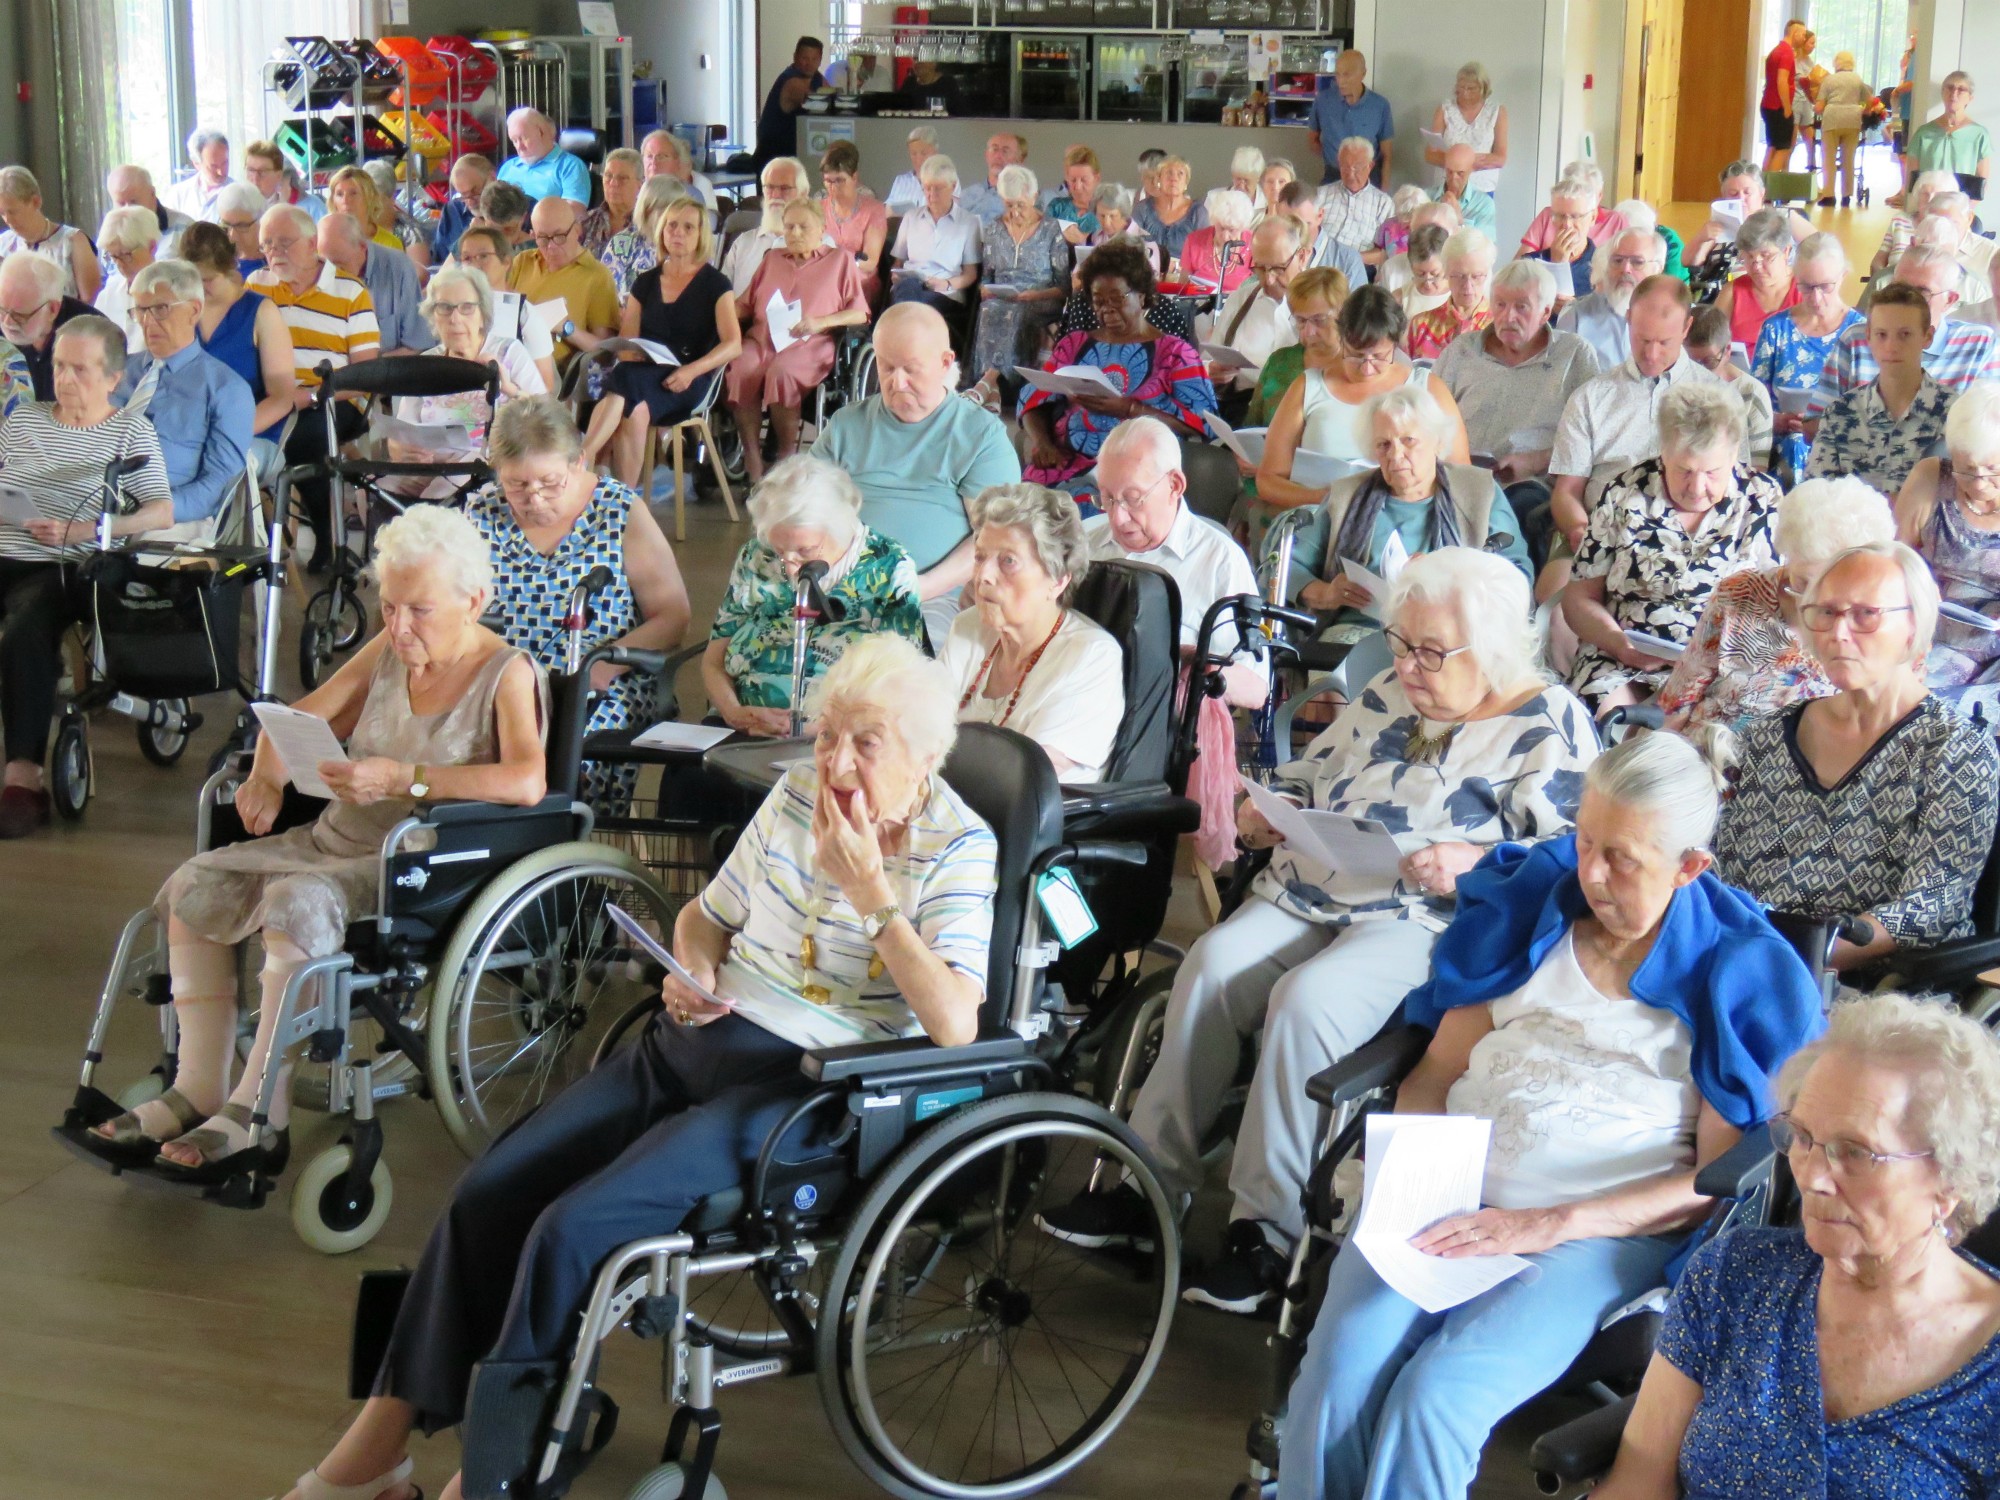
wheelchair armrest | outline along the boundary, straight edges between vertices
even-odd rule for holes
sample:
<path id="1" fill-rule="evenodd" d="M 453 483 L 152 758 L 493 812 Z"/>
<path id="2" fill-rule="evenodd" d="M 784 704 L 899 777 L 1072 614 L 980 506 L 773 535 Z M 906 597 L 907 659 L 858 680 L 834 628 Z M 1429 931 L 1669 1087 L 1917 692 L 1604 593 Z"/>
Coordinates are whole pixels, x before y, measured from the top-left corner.
<path id="1" fill-rule="evenodd" d="M 1380 1035 L 1308 1080 L 1305 1091 L 1314 1102 L 1330 1108 L 1351 1102 L 1402 1081 L 1419 1062 L 1433 1037 L 1431 1033 L 1418 1026 L 1402 1025 Z"/>
<path id="2" fill-rule="evenodd" d="M 472 800 L 451 800 L 423 804 L 417 813 L 422 822 L 437 827 L 452 827 L 499 821 L 521 816 L 541 816 L 569 810 L 573 801 L 566 793 L 550 792 L 536 804 L 523 806 Z"/>
<path id="3" fill-rule="evenodd" d="M 1029 1055 L 1026 1039 L 1010 1031 L 981 1038 L 960 1047 L 939 1047 L 925 1036 L 807 1051 L 800 1064 L 803 1075 L 822 1083 L 849 1082 L 863 1084 L 886 1083 L 931 1073 L 973 1071 L 1026 1059 Z"/>
<path id="4" fill-rule="evenodd" d="M 1200 804 L 1174 794 L 1165 782 L 1146 782 L 1093 784 L 1064 788 L 1063 810 L 1065 833 L 1072 836 L 1085 835 L 1097 839 L 1193 833 L 1200 825 Z"/>
<path id="5" fill-rule="evenodd" d="M 1565 1485 L 1597 1478 L 1607 1472 L 1615 1460 L 1624 1429 L 1637 1398 L 1629 1396 L 1573 1420 L 1537 1439 L 1530 1448 L 1529 1460 L 1543 1493 L 1556 1494 Z"/>
<path id="6" fill-rule="evenodd" d="M 1698 1170 L 1695 1182 L 1695 1192 L 1710 1198 L 1741 1198 L 1758 1186 L 1770 1170 L 1775 1154 L 1768 1123 L 1755 1126 L 1745 1133 L 1734 1146 Z"/>
<path id="7" fill-rule="evenodd" d="M 1899 976 L 1899 986 L 1918 991 L 1948 991 L 1964 987 L 1984 971 L 2000 966 L 2000 935 L 1986 935 L 1947 941 L 1927 949 L 1890 954 L 1885 965 Z"/>

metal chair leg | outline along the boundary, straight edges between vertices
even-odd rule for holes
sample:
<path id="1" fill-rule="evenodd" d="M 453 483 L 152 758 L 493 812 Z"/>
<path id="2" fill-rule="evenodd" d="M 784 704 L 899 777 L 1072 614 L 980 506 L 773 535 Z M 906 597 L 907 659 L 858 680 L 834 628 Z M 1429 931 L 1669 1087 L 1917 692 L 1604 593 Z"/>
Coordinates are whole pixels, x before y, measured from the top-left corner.
<path id="1" fill-rule="evenodd" d="M 724 498 L 731 522 L 736 524 L 741 519 L 713 432 L 707 416 L 703 415 L 698 421 L 703 442 L 706 446 L 710 459 Z"/>

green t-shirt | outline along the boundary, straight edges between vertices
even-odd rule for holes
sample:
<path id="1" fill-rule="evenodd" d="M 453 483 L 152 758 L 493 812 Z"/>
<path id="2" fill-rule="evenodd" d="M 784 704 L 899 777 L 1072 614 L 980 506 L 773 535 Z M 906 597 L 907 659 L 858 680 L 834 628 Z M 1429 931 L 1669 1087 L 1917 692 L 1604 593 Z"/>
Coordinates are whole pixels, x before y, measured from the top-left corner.
<path id="1" fill-rule="evenodd" d="M 1976 173 L 1980 162 L 1992 154 L 1991 136 L 1984 125 L 1972 121 L 1955 131 L 1946 131 L 1937 119 L 1920 126 L 1912 137 L 1909 156 L 1919 171 L 1942 171 L 1971 174 Z"/>

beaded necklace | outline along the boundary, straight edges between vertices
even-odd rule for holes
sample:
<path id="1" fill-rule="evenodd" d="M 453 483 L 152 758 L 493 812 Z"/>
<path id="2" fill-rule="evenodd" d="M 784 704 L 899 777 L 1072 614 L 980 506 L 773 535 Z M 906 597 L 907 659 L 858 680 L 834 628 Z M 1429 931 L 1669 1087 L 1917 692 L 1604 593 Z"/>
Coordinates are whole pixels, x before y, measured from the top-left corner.
<path id="1" fill-rule="evenodd" d="M 1025 662 L 1004 710 L 994 723 L 1002 728 L 1007 724 L 1030 675 L 1059 631 L 1066 618 L 1066 610 L 1059 610 L 1055 626 Z M 961 713 L 966 709 L 986 679 L 1000 647 L 998 640 L 987 653 L 973 679 L 963 695 L 958 706 Z"/>

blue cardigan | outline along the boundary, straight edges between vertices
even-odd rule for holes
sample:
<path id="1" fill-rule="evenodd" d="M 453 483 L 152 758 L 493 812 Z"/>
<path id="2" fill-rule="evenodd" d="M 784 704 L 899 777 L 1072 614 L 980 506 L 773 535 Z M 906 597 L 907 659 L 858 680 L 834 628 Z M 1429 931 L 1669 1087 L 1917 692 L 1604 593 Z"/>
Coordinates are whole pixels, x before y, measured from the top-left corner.
<path id="1" fill-rule="evenodd" d="M 1692 1075 L 1702 1095 L 1729 1124 L 1746 1130 L 1774 1112 L 1772 1082 L 1782 1063 L 1824 1029 L 1821 991 L 1804 961 L 1751 898 L 1706 872 L 1671 899 L 1655 944 L 1629 981 L 1634 997 L 1679 1016 L 1692 1033 Z M 1519 989 L 1572 924 L 1589 909 L 1578 880 L 1574 833 L 1532 845 L 1500 844 L 1457 883 L 1456 915 L 1433 949 L 1431 977 L 1404 999 L 1405 1020 L 1435 1030 L 1445 1011 L 1506 996 Z"/>

